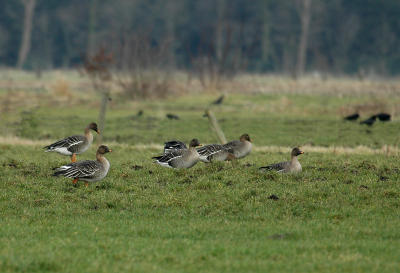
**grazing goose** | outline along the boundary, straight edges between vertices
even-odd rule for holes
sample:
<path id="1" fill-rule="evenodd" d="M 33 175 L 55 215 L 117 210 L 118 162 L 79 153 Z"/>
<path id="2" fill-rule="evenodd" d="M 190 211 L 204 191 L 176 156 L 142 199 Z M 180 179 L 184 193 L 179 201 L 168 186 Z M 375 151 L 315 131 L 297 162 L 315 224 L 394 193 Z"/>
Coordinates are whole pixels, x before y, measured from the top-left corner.
<path id="1" fill-rule="evenodd" d="M 356 113 L 345 117 L 344 120 L 351 121 L 356 121 L 359 117 L 359 115 L 360 114 Z"/>
<path id="2" fill-rule="evenodd" d="M 171 141 L 165 142 L 164 147 L 164 154 L 169 153 L 175 150 L 186 149 L 187 149 L 187 146 L 182 142 L 177 140 L 173 140 Z"/>
<path id="3" fill-rule="evenodd" d="M 88 186 L 88 182 L 93 182 L 98 181 L 104 178 L 107 174 L 109 170 L 110 164 L 103 154 L 113 151 L 104 145 L 100 145 L 98 149 L 96 155 L 96 160 L 87 160 L 71 163 L 67 165 L 62 166 L 56 169 L 53 176 L 62 176 L 74 179 L 72 184 L 76 184 L 80 180 L 86 181 L 86 186 Z"/>
<path id="4" fill-rule="evenodd" d="M 233 153 L 234 157 L 238 159 L 246 156 L 250 153 L 252 148 L 252 144 L 250 138 L 248 134 L 242 134 L 244 135 L 240 136 L 240 140 L 235 140 L 223 145 L 223 147 L 227 149 Z"/>
<path id="5" fill-rule="evenodd" d="M 224 145 L 216 144 L 209 144 L 211 145 L 206 145 L 196 149 L 200 156 L 200 161 L 207 163 L 214 161 L 220 161 L 231 160 L 235 158 L 233 154 L 233 150 L 230 148 L 224 147 Z"/>
<path id="6" fill-rule="evenodd" d="M 296 147 L 292 149 L 291 154 L 291 160 L 289 161 L 273 164 L 263 167 L 258 168 L 263 171 L 264 170 L 277 170 L 275 171 L 286 173 L 299 172 L 303 171 L 300 163 L 298 160 L 297 156 L 302 154 L 305 152 L 301 151 L 298 147 Z"/>
<path id="7" fill-rule="evenodd" d="M 190 141 L 189 149 L 176 149 L 171 152 L 163 154 L 163 155 L 152 158 L 157 160 L 155 162 L 164 167 L 175 168 L 190 168 L 196 164 L 199 160 L 199 155 L 196 149 L 196 147 L 201 145 L 197 139 L 194 139 Z"/>
<path id="8" fill-rule="evenodd" d="M 84 152 L 89 148 L 93 141 L 93 136 L 90 130 L 93 130 L 99 134 L 100 133 L 97 127 L 97 123 L 91 122 L 85 129 L 85 135 L 74 135 L 58 141 L 50 145 L 44 147 L 45 152 L 57 152 L 63 155 L 67 155 L 71 156 L 71 162 L 76 162 L 76 154 L 80 154 Z"/>

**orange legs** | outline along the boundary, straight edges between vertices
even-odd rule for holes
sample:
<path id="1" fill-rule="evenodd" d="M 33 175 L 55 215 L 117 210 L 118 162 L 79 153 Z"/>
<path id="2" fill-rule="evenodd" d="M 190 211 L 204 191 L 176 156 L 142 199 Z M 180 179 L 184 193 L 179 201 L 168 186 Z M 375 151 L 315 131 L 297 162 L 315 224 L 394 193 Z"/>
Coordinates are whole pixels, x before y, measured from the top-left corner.
<path id="1" fill-rule="evenodd" d="M 71 157 L 71 161 L 72 163 L 76 162 L 76 155 L 74 152 Z"/>
<path id="2" fill-rule="evenodd" d="M 78 181 L 78 178 L 76 178 L 72 181 L 73 185 L 76 185 Z M 85 182 L 85 186 L 88 187 L 89 183 L 87 182 Z"/>

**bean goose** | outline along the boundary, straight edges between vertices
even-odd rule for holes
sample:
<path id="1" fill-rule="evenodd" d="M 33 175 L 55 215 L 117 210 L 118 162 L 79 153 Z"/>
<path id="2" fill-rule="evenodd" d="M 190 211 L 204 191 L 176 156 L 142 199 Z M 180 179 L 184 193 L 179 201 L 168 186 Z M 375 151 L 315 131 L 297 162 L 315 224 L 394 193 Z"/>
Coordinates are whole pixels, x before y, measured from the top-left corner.
<path id="1" fill-rule="evenodd" d="M 276 171 L 285 173 L 300 172 L 302 171 L 302 167 L 299 161 L 298 160 L 297 156 L 302 154 L 305 152 L 301 151 L 298 147 L 296 147 L 292 149 L 291 154 L 291 160 L 289 161 L 273 164 L 263 167 L 260 168 L 260 170 L 276 170 Z"/>
<path id="2" fill-rule="evenodd" d="M 45 152 L 55 152 L 59 153 L 63 155 L 67 155 L 71 156 L 71 162 L 76 162 L 76 154 L 80 154 L 84 152 L 89 148 L 93 141 L 93 136 L 90 130 L 100 133 L 97 127 L 97 124 L 93 122 L 88 125 L 85 129 L 85 135 L 76 135 L 65 138 L 54 143 L 50 145 L 44 147 Z"/>
<path id="3" fill-rule="evenodd" d="M 250 153 L 252 148 L 252 144 L 250 138 L 248 134 L 243 134 L 240 138 L 239 140 L 235 140 L 223 145 L 223 147 L 227 149 L 233 153 L 234 157 L 238 159 L 242 158 L 246 156 Z"/>
<path id="4" fill-rule="evenodd" d="M 196 149 L 196 147 L 201 145 L 197 139 L 194 139 L 190 141 L 189 149 L 176 149 L 172 151 L 156 157 L 152 158 L 157 160 L 155 162 L 164 167 L 175 168 L 190 168 L 196 164 L 199 160 L 199 155 Z"/>
<path id="5" fill-rule="evenodd" d="M 110 164 L 108 160 L 104 156 L 104 154 L 113 151 L 104 145 L 100 145 L 98 149 L 96 155 L 96 160 L 87 160 L 71 163 L 67 165 L 62 166 L 56 169 L 53 176 L 62 176 L 74 179 L 72 184 L 76 184 L 79 180 L 86 181 L 86 186 L 88 186 L 88 182 L 93 182 L 101 180 L 106 176 L 109 170 Z"/>
<path id="6" fill-rule="evenodd" d="M 200 161 L 208 163 L 208 162 L 217 161 L 233 160 L 235 157 L 233 154 L 233 149 L 225 147 L 224 145 L 216 144 L 209 144 L 211 145 L 206 145 L 196 149 L 200 156 Z"/>

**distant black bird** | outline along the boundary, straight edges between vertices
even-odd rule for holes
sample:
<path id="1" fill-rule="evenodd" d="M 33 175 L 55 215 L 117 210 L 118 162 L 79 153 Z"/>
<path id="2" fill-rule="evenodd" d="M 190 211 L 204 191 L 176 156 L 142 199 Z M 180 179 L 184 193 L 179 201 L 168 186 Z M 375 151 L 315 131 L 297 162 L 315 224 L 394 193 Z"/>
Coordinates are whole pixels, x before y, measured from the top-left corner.
<path id="1" fill-rule="evenodd" d="M 143 110 L 139 110 L 136 115 L 138 117 L 142 116 L 143 114 Z"/>
<path id="2" fill-rule="evenodd" d="M 369 118 L 365 120 L 360 122 L 360 124 L 365 124 L 369 126 L 371 126 L 375 123 L 376 119 L 376 116 L 374 115 Z"/>
<path id="3" fill-rule="evenodd" d="M 379 119 L 381 121 L 386 122 L 391 120 L 391 115 L 386 113 L 378 113 L 380 114 L 376 114 L 375 117 Z"/>
<path id="4" fill-rule="evenodd" d="M 168 114 L 165 116 L 169 119 L 173 119 L 178 120 L 181 119 L 176 115 L 172 114 Z"/>
<path id="5" fill-rule="evenodd" d="M 279 197 L 274 194 L 273 194 L 269 196 L 268 199 L 275 200 L 275 201 L 280 199 L 279 198 Z"/>
<path id="6" fill-rule="evenodd" d="M 351 121 L 355 121 L 361 116 L 357 113 L 355 113 L 351 115 L 345 117 L 344 120 Z"/>
<path id="7" fill-rule="evenodd" d="M 218 99 L 213 102 L 212 103 L 212 104 L 217 105 L 223 104 L 222 103 L 224 99 L 224 95 L 221 95 Z"/>

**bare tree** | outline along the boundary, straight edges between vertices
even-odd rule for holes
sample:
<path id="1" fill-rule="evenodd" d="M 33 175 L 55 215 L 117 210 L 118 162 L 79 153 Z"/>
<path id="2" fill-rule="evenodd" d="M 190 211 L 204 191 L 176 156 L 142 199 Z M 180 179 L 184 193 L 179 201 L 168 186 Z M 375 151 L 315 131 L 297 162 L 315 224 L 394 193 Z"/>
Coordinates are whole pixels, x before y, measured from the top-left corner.
<path id="1" fill-rule="evenodd" d="M 112 75 L 110 69 L 113 59 L 112 54 L 106 54 L 105 49 L 101 47 L 95 55 L 86 57 L 84 65 L 84 70 L 89 77 L 92 81 L 93 88 L 102 96 L 99 113 L 98 120 L 100 134 L 98 138 L 98 144 L 101 144 L 104 133 L 106 113 L 108 101 L 110 100 L 110 86 L 112 79 Z"/>
<path id="2" fill-rule="evenodd" d="M 303 75 L 305 69 L 306 61 L 306 57 L 308 42 L 309 29 L 311 16 L 311 0 L 300 0 L 300 2 L 298 6 L 298 10 L 300 14 L 301 26 L 300 41 L 298 47 L 297 59 L 296 68 L 296 77 L 299 77 Z"/>
<path id="3" fill-rule="evenodd" d="M 17 64 L 17 68 L 21 69 L 23 66 L 30 50 L 31 44 L 31 39 L 32 27 L 33 23 L 34 9 L 36 4 L 36 0 L 22 0 L 22 2 L 24 6 L 24 23 L 21 42 L 21 46 L 19 51 Z"/>

